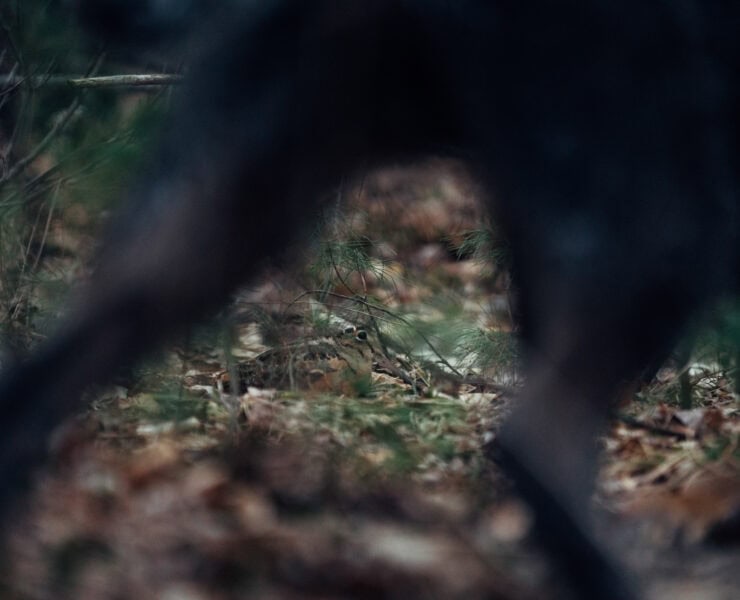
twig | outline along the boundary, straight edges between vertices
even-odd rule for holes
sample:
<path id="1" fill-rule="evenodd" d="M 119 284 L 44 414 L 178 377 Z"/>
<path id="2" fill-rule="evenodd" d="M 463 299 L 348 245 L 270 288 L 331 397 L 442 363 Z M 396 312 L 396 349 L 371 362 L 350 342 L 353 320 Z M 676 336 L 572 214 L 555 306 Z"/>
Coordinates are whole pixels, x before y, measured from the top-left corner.
<path id="1" fill-rule="evenodd" d="M 11 73 L 0 76 L 0 88 L 15 86 L 27 83 L 34 87 L 59 86 L 69 86 L 79 89 L 123 87 L 163 86 L 179 84 L 184 77 L 177 74 L 132 74 L 88 77 L 76 75 L 24 76 Z"/>
<path id="2" fill-rule="evenodd" d="M 61 186 L 61 182 L 57 182 L 49 207 L 42 237 L 36 255 L 33 265 L 28 272 L 36 272 L 48 237 L 56 204 Z M 28 258 L 31 253 L 32 242 L 35 237 L 35 233 L 42 210 L 43 205 L 39 207 L 36 221 L 28 238 L 28 244 L 25 252 L 23 258 L 19 280 L 21 282 L 28 265 Z M 22 305 L 19 297 L 14 302 L 15 307 L 10 320 L 16 320 Z M 32 292 L 32 287 L 25 291 L 25 296 L 30 296 Z M 20 295 L 20 291 L 16 292 Z"/>

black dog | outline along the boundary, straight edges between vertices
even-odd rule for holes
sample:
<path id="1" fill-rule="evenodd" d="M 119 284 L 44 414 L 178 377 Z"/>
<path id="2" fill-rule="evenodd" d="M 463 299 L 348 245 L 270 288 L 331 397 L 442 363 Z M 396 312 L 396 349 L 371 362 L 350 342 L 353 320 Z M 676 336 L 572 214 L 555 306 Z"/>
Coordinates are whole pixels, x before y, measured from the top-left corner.
<path id="1" fill-rule="evenodd" d="M 111 377 L 119 366 L 218 305 L 268 257 L 282 251 L 317 211 L 316 200 L 342 176 L 381 162 L 447 152 L 467 159 L 490 189 L 497 221 L 505 226 L 511 245 L 521 301 L 523 338 L 528 352 L 528 384 L 518 409 L 498 436 L 498 456 L 536 510 L 543 539 L 560 560 L 581 598 L 631 598 L 633 594 L 590 539 L 582 519 L 596 466 L 593 439 L 607 421 L 613 400 L 652 362 L 665 355 L 688 318 L 709 302 L 737 287 L 739 267 L 737 180 L 740 37 L 740 9 L 732 2 L 671 2 L 656 0 L 525 2 L 514 0 L 444 2 L 440 0 L 273 0 L 236 10 L 201 50 L 157 163 L 136 193 L 140 207 L 104 251 L 97 272 L 65 328 L 23 366 L 7 374 L 1 385 L 0 479 L 3 496 L 23 485 L 53 426 L 76 408 L 85 385 Z M 121 2 L 80 3 L 99 16 Z"/>

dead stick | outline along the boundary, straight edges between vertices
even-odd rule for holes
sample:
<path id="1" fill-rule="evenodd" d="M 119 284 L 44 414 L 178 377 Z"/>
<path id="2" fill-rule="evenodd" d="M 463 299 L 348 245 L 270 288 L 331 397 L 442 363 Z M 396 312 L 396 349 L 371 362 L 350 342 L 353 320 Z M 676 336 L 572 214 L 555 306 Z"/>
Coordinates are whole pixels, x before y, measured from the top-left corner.
<path id="1" fill-rule="evenodd" d="M 131 74 L 106 76 L 84 77 L 73 75 L 60 75 L 30 76 L 10 75 L 0 75 L 0 89 L 21 84 L 27 82 L 36 87 L 58 85 L 65 85 L 80 88 L 132 87 L 174 85 L 182 82 L 182 76 L 177 74 Z"/>

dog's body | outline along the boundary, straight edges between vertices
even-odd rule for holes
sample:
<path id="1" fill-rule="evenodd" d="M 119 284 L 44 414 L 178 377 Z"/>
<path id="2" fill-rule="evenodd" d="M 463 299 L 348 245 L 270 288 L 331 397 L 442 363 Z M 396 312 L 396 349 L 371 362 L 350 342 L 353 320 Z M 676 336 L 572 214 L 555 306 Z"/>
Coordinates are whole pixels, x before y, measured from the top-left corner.
<path id="1" fill-rule="evenodd" d="M 526 2 L 361 0 L 350 2 L 278 0 L 243 9 L 200 53 L 152 175 L 142 181 L 143 207 L 126 225 L 126 233 L 109 242 L 93 280 L 63 331 L 22 367 L 8 374 L 0 385 L 3 422 L 0 443 L 0 479 L 4 490 L 20 488 L 54 424 L 79 406 L 80 393 L 91 381 L 109 379 L 118 367 L 219 304 L 267 257 L 283 250 L 317 210 L 314 200 L 343 177 L 376 162 L 449 152 L 467 159 L 490 189 L 494 209 L 510 240 L 520 295 L 529 377 L 519 408 L 497 438 L 501 458 L 537 512 L 544 538 L 559 555 L 582 598 L 628 598 L 630 593 L 589 539 L 582 520 L 595 468 L 593 440 L 606 421 L 613 400 L 651 362 L 665 355 L 691 313 L 738 285 L 737 121 L 739 44 L 735 36 L 740 11 L 727 1 L 702 10 L 691 2 Z"/>

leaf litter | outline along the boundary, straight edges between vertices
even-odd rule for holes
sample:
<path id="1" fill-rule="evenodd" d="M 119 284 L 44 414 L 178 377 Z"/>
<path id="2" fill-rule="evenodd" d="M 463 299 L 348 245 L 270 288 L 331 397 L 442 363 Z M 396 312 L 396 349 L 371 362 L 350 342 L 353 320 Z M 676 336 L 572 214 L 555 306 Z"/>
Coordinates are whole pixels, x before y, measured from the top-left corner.
<path id="1" fill-rule="evenodd" d="M 346 275 L 318 302 L 295 302 L 304 293 L 273 274 L 238 300 L 227 344 L 207 342 L 169 350 L 164 363 L 140 372 L 128 385 L 96 394 L 87 413 L 62 426 L 52 442 L 54 465 L 39 477 L 27 507 L 8 534 L 9 560 L 2 579 L 3 598 L 159 599 L 458 598 L 563 598 L 559 580 L 530 538 L 531 517 L 481 450 L 516 399 L 518 378 L 511 363 L 492 371 L 458 359 L 445 337 L 459 338 L 461 321 L 506 335 L 511 329 L 507 284 L 473 258 L 457 262 L 446 246 L 475 228 L 480 217 L 472 186 L 455 164 L 433 163 L 412 170 L 383 170 L 356 190 L 357 209 L 348 218 L 358 237 L 372 238 L 400 222 L 406 229 L 373 249 L 384 269 Z M 645 580 L 649 599 L 735 599 L 740 589 L 740 450 L 740 410 L 730 382 L 718 371 L 694 370 L 696 407 L 685 411 L 666 402 L 639 400 L 626 409 L 603 440 L 604 460 L 593 508 L 604 535 Z M 663 373 L 640 397 L 668 398 L 677 377 Z M 452 289 L 465 298 L 463 312 L 451 313 L 443 300 Z M 476 334 L 465 343 L 472 354 L 486 338 Z M 511 356 L 511 348 L 498 346 L 484 356 Z M 379 319 L 374 298 L 394 314 Z M 418 205 L 431 197 L 432 212 L 426 214 Z M 414 339 L 404 347 L 395 342 L 405 337 Z"/>

